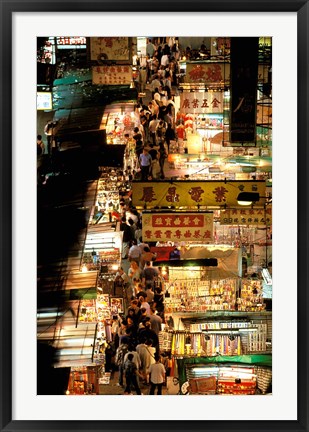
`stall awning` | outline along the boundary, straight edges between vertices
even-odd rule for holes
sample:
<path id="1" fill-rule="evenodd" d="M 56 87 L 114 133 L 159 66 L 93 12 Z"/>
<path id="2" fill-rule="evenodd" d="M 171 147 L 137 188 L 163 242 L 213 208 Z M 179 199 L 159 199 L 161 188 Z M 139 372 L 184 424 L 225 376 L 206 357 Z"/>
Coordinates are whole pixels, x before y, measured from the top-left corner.
<path id="1" fill-rule="evenodd" d="M 177 260 L 179 259 L 164 261 L 156 261 L 152 264 L 155 266 L 159 266 L 178 267 L 202 267 L 217 266 L 217 259 L 213 258 L 207 259 L 209 258 L 204 258 L 206 259 L 197 259 Z"/>
<path id="2" fill-rule="evenodd" d="M 272 367 L 272 356 L 269 354 L 262 354 L 260 355 L 252 355 L 230 356 L 201 357 L 179 358 L 177 361 L 180 387 L 186 380 L 186 367 L 190 365 L 199 364 L 197 365 L 205 364 L 205 365 L 226 363 L 235 364 L 242 364 Z"/>

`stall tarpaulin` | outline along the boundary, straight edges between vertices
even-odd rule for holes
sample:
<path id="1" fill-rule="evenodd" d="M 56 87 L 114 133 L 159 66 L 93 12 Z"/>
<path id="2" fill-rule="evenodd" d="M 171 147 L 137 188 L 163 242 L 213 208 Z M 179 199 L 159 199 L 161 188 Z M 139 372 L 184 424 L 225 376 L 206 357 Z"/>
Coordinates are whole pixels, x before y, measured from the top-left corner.
<path id="1" fill-rule="evenodd" d="M 145 241 L 171 240 L 184 241 L 203 241 L 208 242 L 213 240 L 213 212 L 195 212 L 191 213 L 187 212 L 176 213 L 169 212 L 171 213 L 143 213 L 142 218 L 142 223 L 143 229 L 142 236 Z"/>
<path id="2" fill-rule="evenodd" d="M 240 192 L 257 192 L 261 196 L 260 201 L 255 204 L 256 207 L 263 207 L 265 202 L 265 196 L 266 182 L 262 180 L 226 181 L 195 181 L 182 180 L 178 181 L 161 181 L 157 182 L 153 181 L 144 182 L 136 181 L 132 183 L 132 204 L 136 207 L 146 208 L 163 207 L 167 208 L 170 206 L 177 207 L 220 206 L 229 205 L 227 206 L 239 207 L 237 199 Z"/>

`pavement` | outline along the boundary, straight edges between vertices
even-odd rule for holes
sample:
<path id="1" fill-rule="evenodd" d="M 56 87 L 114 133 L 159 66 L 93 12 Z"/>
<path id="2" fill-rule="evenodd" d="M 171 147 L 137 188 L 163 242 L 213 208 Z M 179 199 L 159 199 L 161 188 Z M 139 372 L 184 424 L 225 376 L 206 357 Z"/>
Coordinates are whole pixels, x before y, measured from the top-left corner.
<path id="1" fill-rule="evenodd" d="M 113 371 L 112 373 L 111 371 L 111 376 L 109 384 L 100 384 L 99 387 L 99 394 L 102 395 L 124 395 L 124 391 L 125 387 L 118 386 L 118 371 Z M 150 387 L 140 382 L 140 388 L 143 395 L 149 395 Z M 166 387 L 162 387 L 162 395 L 166 395 L 167 391 Z M 133 391 L 133 394 L 136 395 L 136 391 Z M 125 379 L 124 377 L 124 381 L 125 383 Z"/>

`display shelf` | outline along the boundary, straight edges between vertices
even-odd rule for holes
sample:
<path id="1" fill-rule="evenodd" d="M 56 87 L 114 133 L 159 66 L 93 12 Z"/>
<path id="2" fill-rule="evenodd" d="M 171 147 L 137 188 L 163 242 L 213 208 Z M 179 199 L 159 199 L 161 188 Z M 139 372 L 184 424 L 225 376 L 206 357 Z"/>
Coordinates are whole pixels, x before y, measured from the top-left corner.
<path id="1" fill-rule="evenodd" d="M 269 311 L 258 311 L 254 312 L 250 311 L 246 312 L 242 311 L 208 311 L 190 312 L 186 312 L 180 311 L 182 312 L 175 312 L 168 314 L 179 317 L 184 316 L 184 319 L 205 318 L 205 316 L 210 317 L 266 317 L 271 317 L 273 312 Z"/>
<path id="2" fill-rule="evenodd" d="M 222 311 L 227 310 L 235 310 L 236 300 L 236 286 L 237 278 L 215 279 L 207 279 L 207 269 L 203 267 L 193 267 L 174 270 L 172 266 L 169 269 L 169 279 L 166 288 L 170 296 L 165 298 L 165 313 L 182 312 L 186 313 L 189 312 L 218 310 Z"/>

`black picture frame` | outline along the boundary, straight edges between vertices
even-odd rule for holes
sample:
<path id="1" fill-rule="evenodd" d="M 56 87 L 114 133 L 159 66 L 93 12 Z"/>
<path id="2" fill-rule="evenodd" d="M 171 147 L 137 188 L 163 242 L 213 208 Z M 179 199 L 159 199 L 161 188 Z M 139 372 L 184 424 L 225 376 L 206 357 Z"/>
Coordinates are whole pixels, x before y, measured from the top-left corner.
<path id="1" fill-rule="evenodd" d="M 230 1 L 224 0 L 187 2 L 170 0 L 166 2 L 118 1 L 66 1 L 62 2 L 22 1 L 17 2 L 1 0 L 1 137 L 0 157 L 1 169 L 1 229 L 0 272 L 1 282 L 0 299 L 1 315 L 0 418 L 2 431 L 54 431 L 85 430 L 89 431 L 102 430 L 106 431 L 139 430 L 159 431 L 176 430 L 239 431 L 243 430 L 254 431 L 308 431 L 308 347 L 302 342 L 308 339 L 308 297 L 307 293 L 308 277 L 308 257 L 307 246 L 308 230 L 307 226 L 308 164 L 308 59 L 308 19 L 309 15 L 308 0 L 252 0 Z M 297 134 L 298 144 L 297 173 L 298 188 L 297 193 L 298 204 L 297 231 L 298 246 L 297 251 L 298 288 L 297 309 L 298 366 L 297 385 L 298 420 L 292 421 L 192 421 L 120 421 L 16 421 L 12 420 L 12 328 L 12 267 L 11 263 L 12 249 L 12 86 L 12 13 L 17 12 L 93 12 L 97 11 L 124 12 L 165 12 L 169 11 L 185 12 L 189 11 L 218 12 L 297 12 L 298 104 L 297 102 L 298 118 Z"/>

